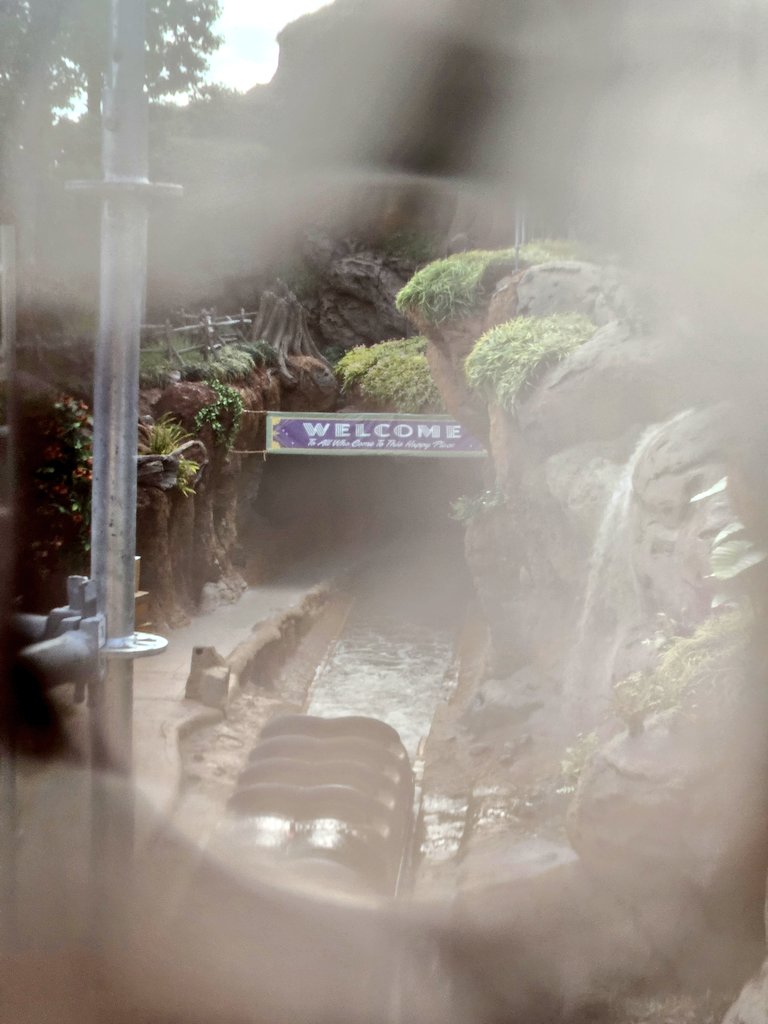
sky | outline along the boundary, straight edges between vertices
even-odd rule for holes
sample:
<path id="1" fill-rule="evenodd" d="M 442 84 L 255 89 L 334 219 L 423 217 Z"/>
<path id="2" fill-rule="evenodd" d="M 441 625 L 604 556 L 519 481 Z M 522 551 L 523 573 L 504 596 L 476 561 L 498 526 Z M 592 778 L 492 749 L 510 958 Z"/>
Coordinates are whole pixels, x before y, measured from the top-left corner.
<path id="1" fill-rule="evenodd" d="M 278 54 L 276 36 L 284 26 L 302 15 L 327 5 L 330 0 L 221 0 L 222 15 L 216 25 L 217 32 L 225 38 L 223 44 L 210 60 L 209 80 L 240 91 L 246 91 L 256 84 L 269 82 L 277 68 Z"/>

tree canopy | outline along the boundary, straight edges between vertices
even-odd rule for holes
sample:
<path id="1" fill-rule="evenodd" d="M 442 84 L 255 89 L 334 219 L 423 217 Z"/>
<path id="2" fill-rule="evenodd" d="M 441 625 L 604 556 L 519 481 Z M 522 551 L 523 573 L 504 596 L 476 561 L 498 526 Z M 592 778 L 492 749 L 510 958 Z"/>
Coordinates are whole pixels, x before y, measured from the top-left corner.
<path id="1" fill-rule="evenodd" d="M 32 88 L 45 92 L 47 109 L 65 109 L 87 94 L 89 111 L 97 112 L 101 79 L 106 64 L 109 3 L 105 0 L 0 0 L 0 116 L 27 104 L 26 96 Z M 208 65 L 208 56 L 220 45 L 221 39 L 212 28 L 220 12 L 220 0 L 147 0 L 147 89 L 152 99 L 199 91 Z"/>

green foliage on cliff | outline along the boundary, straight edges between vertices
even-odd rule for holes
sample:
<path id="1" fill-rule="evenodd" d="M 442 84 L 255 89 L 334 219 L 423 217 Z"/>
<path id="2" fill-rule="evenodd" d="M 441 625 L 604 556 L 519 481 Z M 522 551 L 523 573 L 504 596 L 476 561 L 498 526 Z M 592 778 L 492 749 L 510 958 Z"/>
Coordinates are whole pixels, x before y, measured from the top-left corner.
<path id="1" fill-rule="evenodd" d="M 421 323 L 436 325 L 466 317 L 478 312 L 488 295 L 486 281 L 494 282 L 487 274 L 496 265 L 513 270 L 516 263 L 516 252 L 513 247 L 499 250 L 472 250 L 455 254 L 432 262 L 418 271 L 401 290 L 396 299 L 397 309 Z M 523 267 L 546 262 L 584 258 L 583 250 L 577 242 L 559 239 L 539 239 L 522 244 L 517 255 L 519 264 Z"/>
<path id="2" fill-rule="evenodd" d="M 216 397 L 212 403 L 201 408 L 196 414 L 194 423 L 195 429 L 198 433 L 207 425 L 211 427 L 216 444 L 223 445 L 228 451 L 232 446 L 236 435 L 238 431 L 244 407 L 242 395 L 236 389 L 214 380 L 208 382 Z"/>
<path id="3" fill-rule="evenodd" d="M 369 347 L 358 346 L 350 350 L 337 364 L 336 370 L 346 393 L 356 388 L 362 398 L 374 405 L 397 411 L 415 413 L 442 409 L 440 396 L 431 375 L 425 354 L 427 342 L 422 336 L 408 339 L 382 342 Z"/>
<path id="4" fill-rule="evenodd" d="M 247 380 L 255 367 L 265 368 L 275 366 L 278 359 L 273 347 L 266 342 L 225 345 L 216 352 L 211 359 L 206 360 L 202 351 L 185 353 L 183 365 L 162 353 L 149 351 L 140 353 L 140 388 L 165 387 L 173 378 L 188 381 L 217 381 L 221 383 L 233 383 Z"/>
<path id="5" fill-rule="evenodd" d="M 483 284 L 484 274 L 495 264 L 514 264 L 515 254 L 514 249 L 493 251 L 475 250 L 459 253 L 431 263 L 417 272 L 397 295 L 396 304 L 399 311 L 414 318 L 418 322 L 437 325 L 471 315 L 479 310 L 486 293 Z"/>
<path id="6" fill-rule="evenodd" d="M 667 711 L 694 710 L 696 695 L 726 684 L 733 673 L 741 670 L 752 622 L 752 615 L 742 608 L 706 619 L 689 637 L 674 636 L 663 646 L 656 669 L 649 673 L 634 673 L 614 685 L 613 704 L 615 713 L 632 729 L 640 728 L 645 717 Z"/>
<path id="7" fill-rule="evenodd" d="M 151 425 L 139 424 L 139 454 L 171 455 L 188 441 L 192 440 L 192 436 L 184 430 L 183 426 L 174 419 L 172 413 L 166 413 Z M 186 497 L 195 493 L 194 484 L 200 468 L 199 462 L 182 457 L 178 460 L 177 471 L 177 488 Z"/>
<path id="8" fill-rule="evenodd" d="M 483 390 L 505 408 L 511 410 L 522 389 L 533 381 L 544 367 L 562 358 L 591 337 L 595 331 L 595 326 L 589 319 L 579 314 L 556 314 L 546 317 L 517 317 L 493 328 L 482 335 L 465 361 L 465 369 L 467 380 L 471 387 Z"/>

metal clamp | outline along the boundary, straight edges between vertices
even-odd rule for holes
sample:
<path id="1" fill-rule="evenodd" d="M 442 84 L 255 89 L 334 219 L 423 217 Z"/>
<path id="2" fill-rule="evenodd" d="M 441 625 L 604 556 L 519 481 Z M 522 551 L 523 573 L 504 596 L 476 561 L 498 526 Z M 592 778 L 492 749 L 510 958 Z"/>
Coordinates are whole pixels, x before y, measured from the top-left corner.
<path id="1" fill-rule="evenodd" d="M 168 647 L 168 639 L 159 635 L 136 631 L 128 636 L 119 638 L 111 638 L 102 646 L 102 652 L 108 659 L 135 659 L 161 654 Z"/>

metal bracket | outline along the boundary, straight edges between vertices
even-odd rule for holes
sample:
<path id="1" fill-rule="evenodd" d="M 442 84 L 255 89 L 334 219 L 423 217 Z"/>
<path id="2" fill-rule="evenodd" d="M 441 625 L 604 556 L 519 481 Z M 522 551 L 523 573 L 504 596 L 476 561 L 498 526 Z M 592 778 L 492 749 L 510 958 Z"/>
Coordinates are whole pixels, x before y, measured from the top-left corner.
<path id="1" fill-rule="evenodd" d="M 134 632 L 128 636 L 119 638 L 108 639 L 100 651 L 109 659 L 134 659 L 158 655 L 168 647 L 168 639 L 159 635 L 142 632 Z"/>

